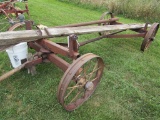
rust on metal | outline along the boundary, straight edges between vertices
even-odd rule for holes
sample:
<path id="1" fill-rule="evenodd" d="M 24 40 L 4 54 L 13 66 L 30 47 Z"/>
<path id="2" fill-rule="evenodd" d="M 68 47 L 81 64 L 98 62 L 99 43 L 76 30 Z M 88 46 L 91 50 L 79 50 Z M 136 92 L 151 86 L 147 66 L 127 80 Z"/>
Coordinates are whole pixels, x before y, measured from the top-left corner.
<path id="1" fill-rule="evenodd" d="M 37 51 L 37 52 L 48 53 L 52 53 L 50 51 L 44 48 L 39 44 L 36 42 L 28 42 L 28 46 L 33 49 Z"/>
<path id="2" fill-rule="evenodd" d="M 140 33 L 138 34 L 126 34 L 120 35 L 122 34 L 118 35 L 110 35 L 105 38 L 127 38 L 140 37 L 144 37 L 145 35 L 145 33 Z"/>
<path id="3" fill-rule="evenodd" d="M 53 42 L 46 39 L 42 39 L 44 40 L 40 40 L 36 42 L 38 43 L 45 48 L 51 51 L 56 54 L 60 54 L 64 56 L 66 56 L 72 58 L 76 58 L 79 54 L 76 52 L 70 53 L 69 48 L 65 47 L 62 46 Z"/>
<path id="4" fill-rule="evenodd" d="M 38 43 L 45 48 L 51 51 L 56 54 L 58 53 L 65 56 L 69 56 L 69 52 L 68 48 L 61 46 L 53 42 L 46 39 L 42 39 L 44 40 L 40 40 L 36 43 Z"/>
<path id="5" fill-rule="evenodd" d="M 9 30 L 10 31 L 16 30 L 17 28 L 25 26 L 27 30 L 21 31 L 8 32 L 0 33 L 0 50 L 20 42 L 27 42 L 29 47 L 35 50 L 37 52 L 30 59 L 15 70 L 9 72 L 0 78 L 0 81 L 8 77 L 23 68 L 29 68 L 30 70 L 36 65 L 47 61 L 53 63 L 65 72 L 59 84 L 57 95 L 59 101 L 66 110 L 71 111 L 76 109 L 86 101 L 92 94 L 95 90 L 97 86 L 100 81 L 103 71 L 104 67 L 104 63 L 101 57 L 90 53 L 80 56 L 79 47 L 89 43 L 97 41 L 104 38 L 125 38 L 140 37 L 144 38 L 141 46 L 141 50 L 144 51 L 150 44 L 154 39 L 159 27 L 159 23 L 154 23 L 149 30 L 147 30 L 150 25 L 146 23 L 147 24 L 135 24 L 129 25 L 118 22 L 118 18 L 115 18 L 113 14 L 109 12 L 105 12 L 98 21 L 94 21 L 82 23 L 61 26 L 57 26 L 53 28 L 46 28 L 43 30 L 32 30 L 33 21 L 28 21 L 16 24 L 12 26 Z M 99 37 L 95 38 L 79 43 L 78 40 L 78 34 L 85 34 L 92 33 L 95 32 L 99 32 Z M 58 37 L 60 36 L 68 36 L 68 43 L 56 43 L 53 41 L 48 40 L 48 38 Z M 135 31 L 135 33 L 129 34 L 118 34 L 128 30 Z M 65 56 L 71 58 L 72 62 L 68 62 L 59 56 Z M 90 26 L 88 25 L 98 24 L 98 26 Z"/>
<path id="6" fill-rule="evenodd" d="M 102 35 L 99 37 L 92 39 L 79 43 L 81 47 L 82 46 L 86 44 L 100 40 L 104 38 L 106 38 L 115 34 L 125 31 L 126 30 L 122 30 L 118 31 L 104 35 L 102 37 Z"/>
<path id="7" fill-rule="evenodd" d="M 58 89 L 58 99 L 59 101 L 66 110 L 71 111 L 77 108 L 87 100 L 92 94 L 95 90 L 99 82 L 103 72 L 104 66 L 103 60 L 98 56 L 91 53 L 89 53 L 80 57 L 72 63 L 64 74 L 60 82 Z M 81 72 L 79 72 L 78 71 L 81 69 Z M 73 93 L 74 95 L 74 96 L 72 95 Z M 79 73 L 78 75 L 77 72 Z"/>
<path id="8" fill-rule="evenodd" d="M 29 21 L 25 21 L 25 26 L 26 30 L 31 30 L 33 25 L 33 21 L 27 20 Z"/>
<path id="9" fill-rule="evenodd" d="M 29 5 L 25 4 L 25 8 L 27 9 L 23 10 L 19 10 L 14 7 L 13 2 L 16 0 L 11 0 L 6 2 L 0 3 L 0 14 L 5 14 L 8 19 L 12 19 L 7 15 L 10 14 L 14 13 L 16 16 L 17 18 L 18 16 L 19 13 L 22 14 L 26 12 L 29 16 L 29 14 L 28 6 Z"/>
<path id="10" fill-rule="evenodd" d="M 55 26 L 55 28 L 59 28 L 68 27 L 73 27 L 86 26 L 96 24 L 106 23 L 110 22 L 114 22 L 120 20 L 117 18 L 111 18 L 113 19 L 105 20 L 100 20 L 88 22 L 81 23 L 77 24 L 73 24 L 61 26 Z"/>
<path id="11" fill-rule="evenodd" d="M 78 47 L 79 47 L 77 42 L 78 38 L 77 35 L 76 35 L 73 34 L 69 36 L 68 46 L 69 48 L 70 57 L 75 58 L 73 59 L 77 59 L 77 58 L 79 55 L 78 51 Z"/>
<path id="12" fill-rule="evenodd" d="M 31 61 L 30 61 L 24 65 L 26 66 L 24 67 L 28 68 L 32 66 L 34 66 L 43 62 L 43 60 L 40 56 L 40 58 L 34 59 Z"/>
<path id="13" fill-rule="evenodd" d="M 148 30 L 141 45 L 141 50 L 144 51 L 145 49 L 149 49 L 148 48 L 152 42 L 153 40 L 154 42 L 154 40 L 159 28 L 159 23 L 154 23 L 151 27 L 149 31 Z"/>
<path id="14" fill-rule="evenodd" d="M 49 54 L 47 57 L 49 61 L 50 61 L 56 65 L 65 72 L 68 68 L 70 65 L 70 64 L 61 58 L 54 54 Z"/>

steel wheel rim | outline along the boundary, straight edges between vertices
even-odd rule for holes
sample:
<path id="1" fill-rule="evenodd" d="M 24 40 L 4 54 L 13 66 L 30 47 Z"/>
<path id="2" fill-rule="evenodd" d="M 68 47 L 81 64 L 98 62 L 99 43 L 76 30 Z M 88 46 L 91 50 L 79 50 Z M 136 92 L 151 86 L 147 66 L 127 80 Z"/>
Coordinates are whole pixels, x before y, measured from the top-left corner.
<path id="1" fill-rule="evenodd" d="M 17 23 L 12 26 L 8 29 L 8 31 L 12 31 L 18 28 L 25 27 L 25 23 L 23 22 L 19 23 Z"/>
<path id="2" fill-rule="evenodd" d="M 141 50 L 143 51 L 149 48 L 149 47 L 152 42 L 153 40 L 154 42 L 154 37 L 155 37 L 157 32 L 159 28 L 159 23 L 154 23 L 151 27 L 149 31 L 147 32 L 141 45 Z"/>
<path id="3" fill-rule="evenodd" d="M 97 86 L 100 81 L 100 77 L 101 78 L 104 66 L 103 60 L 98 56 L 90 53 L 84 55 L 79 58 L 71 65 L 70 66 L 65 73 L 61 80 L 60 85 L 59 83 L 58 94 L 58 99 L 59 101 L 66 110 L 71 111 L 77 108 L 85 102 L 92 94 L 95 90 Z M 94 60 L 92 59 L 97 59 L 98 66 L 100 67 L 96 72 L 95 81 L 93 78 L 92 80 L 94 81 L 85 81 L 86 79 L 83 81 L 84 78 L 81 75 L 81 78 L 78 78 L 78 81 L 74 76 L 78 76 L 77 71 L 83 68 L 81 67 L 91 60 Z M 79 81 L 83 83 L 83 82 L 85 83 L 81 86 L 79 86 Z M 78 90 L 78 92 L 81 92 L 76 94 L 76 92 L 75 90 Z M 70 85 L 73 84 L 74 84 L 71 89 Z M 74 93 L 73 97 L 69 95 L 72 93 L 73 95 Z M 76 79 L 76 81 L 74 81 L 72 79 L 74 77 L 74 80 Z M 69 92 L 73 90 L 75 93 L 71 92 Z M 72 88 L 75 86 L 76 84 L 76 88 Z M 81 93 L 85 93 L 82 96 Z M 86 87 L 87 85 L 89 86 L 88 88 Z M 70 97 L 72 98 L 70 100 L 69 96 Z M 81 71 L 82 72 L 84 69 Z M 78 94 L 78 96 L 76 95 Z"/>
<path id="4" fill-rule="evenodd" d="M 110 18 L 113 18 L 113 14 L 110 12 L 106 12 L 102 14 L 100 18 L 100 20 L 104 20 L 105 18 L 105 16 L 110 15 Z M 107 18 L 109 18 L 108 16 Z"/>
<path id="5" fill-rule="evenodd" d="M 107 17 L 107 19 L 108 20 L 111 18 L 113 18 L 113 14 L 110 12 L 106 12 L 101 15 L 100 20 L 102 20 L 106 19 L 105 17 Z M 97 25 L 100 26 L 109 25 L 109 23 L 104 23 L 106 24 L 102 23 L 104 24 L 101 23 Z M 105 35 L 107 33 L 105 32 L 99 32 L 99 35 Z"/>

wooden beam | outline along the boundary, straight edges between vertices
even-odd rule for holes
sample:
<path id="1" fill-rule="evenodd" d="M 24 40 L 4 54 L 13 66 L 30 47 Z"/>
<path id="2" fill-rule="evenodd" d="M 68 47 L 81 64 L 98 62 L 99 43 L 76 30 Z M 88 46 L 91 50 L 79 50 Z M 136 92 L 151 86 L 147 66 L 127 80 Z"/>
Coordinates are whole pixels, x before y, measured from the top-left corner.
<path id="1" fill-rule="evenodd" d="M 67 36 L 73 34 L 79 35 L 80 34 L 87 34 L 97 32 L 111 31 L 115 30 L 119 30 L 136 29 L 142 28 L 146 25 L 144 24 L 124 24 L 120 25 L 115 25 L 97 26 L 88 26 L 74 27 L 56 28 L 47 28 L 44 30 L 29 30 L 17 31 L 13 31 L 1 32 L 0 35 L 0 50 L 2 46 L 5 46 L 14 45 L 21 42 L 28 42 L 33 41 L 44 38 L 50 38 L 63 36 Z"/>

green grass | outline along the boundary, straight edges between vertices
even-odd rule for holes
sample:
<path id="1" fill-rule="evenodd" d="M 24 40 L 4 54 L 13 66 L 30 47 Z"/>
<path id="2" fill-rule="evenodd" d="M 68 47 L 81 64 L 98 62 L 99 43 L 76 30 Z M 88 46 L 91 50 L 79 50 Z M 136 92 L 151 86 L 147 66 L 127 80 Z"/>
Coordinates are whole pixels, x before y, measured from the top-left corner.
<path id="1" fill-rule="evenodd" d="M 140 46 L 143 39 L 142 38 L 122 39 L 104 39 L 100 41 L 86 45 L 80 48 L 80 54 L 93 53 L 102 57 L 105 63 L 105 67 L 102 79 L 95 92 L 88 101 L 76 110 L 72 112 L 68 112 L 58 103 L 56 95 L 57 95 L 57 87 L 64 73 L 53 64 L 49 63 L 40 64 L 36 66 L 38 74 L 33 76 L 27 74 L 27 70 L 23 70 L 17 73 L 0 83 L 0 120 L 39 120 L 43 119 L 48 120 L 73 120 L 77 119 L 82 120 L 133 120 L 158 120 L 160 117 L 160 58 L 160 33 L 158 33 L 155 40 L 147 51 L 143 53 L 140 50 Z M 68 4 L 54 0 L 30 0 L 29 3 L 30 15 L 30 19 L 34 20 L 36 24 L 40 23 L 49 26 L 65 25 L 66 24 L 83 22 L 87 21 L 98 20 L 102 13 L 98 11 L 78 7 L 72 4 Z M 0 54 L 0 74 L 1 74 L 11 69 L 6 53 L 2 52 Z M 83 41 L 98 36 L 98 33 L 79 36 L 79 41 Z M 124 18 L 120 16 L 120 21 L 124 23 L 139 23 L 139 21 Z M 67 41 L 67 38 L 54 38 L 55 41 Z"/>

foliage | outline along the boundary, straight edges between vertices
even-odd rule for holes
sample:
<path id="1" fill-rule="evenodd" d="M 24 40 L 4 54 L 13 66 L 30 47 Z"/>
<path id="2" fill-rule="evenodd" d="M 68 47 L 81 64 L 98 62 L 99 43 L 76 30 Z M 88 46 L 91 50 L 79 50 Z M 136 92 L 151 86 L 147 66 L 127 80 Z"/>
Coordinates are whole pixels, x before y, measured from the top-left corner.
<path id="1" fill-rule="evenodd" d="M 160 18 L 160 1 L 158 0 L 75 0 L 58 0 L 60 1 L 69 2 L 73 2 L 77 4 L 87 5 L 88 6 L 92 6 L 92 8 L 100 9 L 104 10 L 105 9 L 114 13 L 123 15 L 124 16 L 129 18 L 140 19 L 146 22 L 159 22 Z"/>

